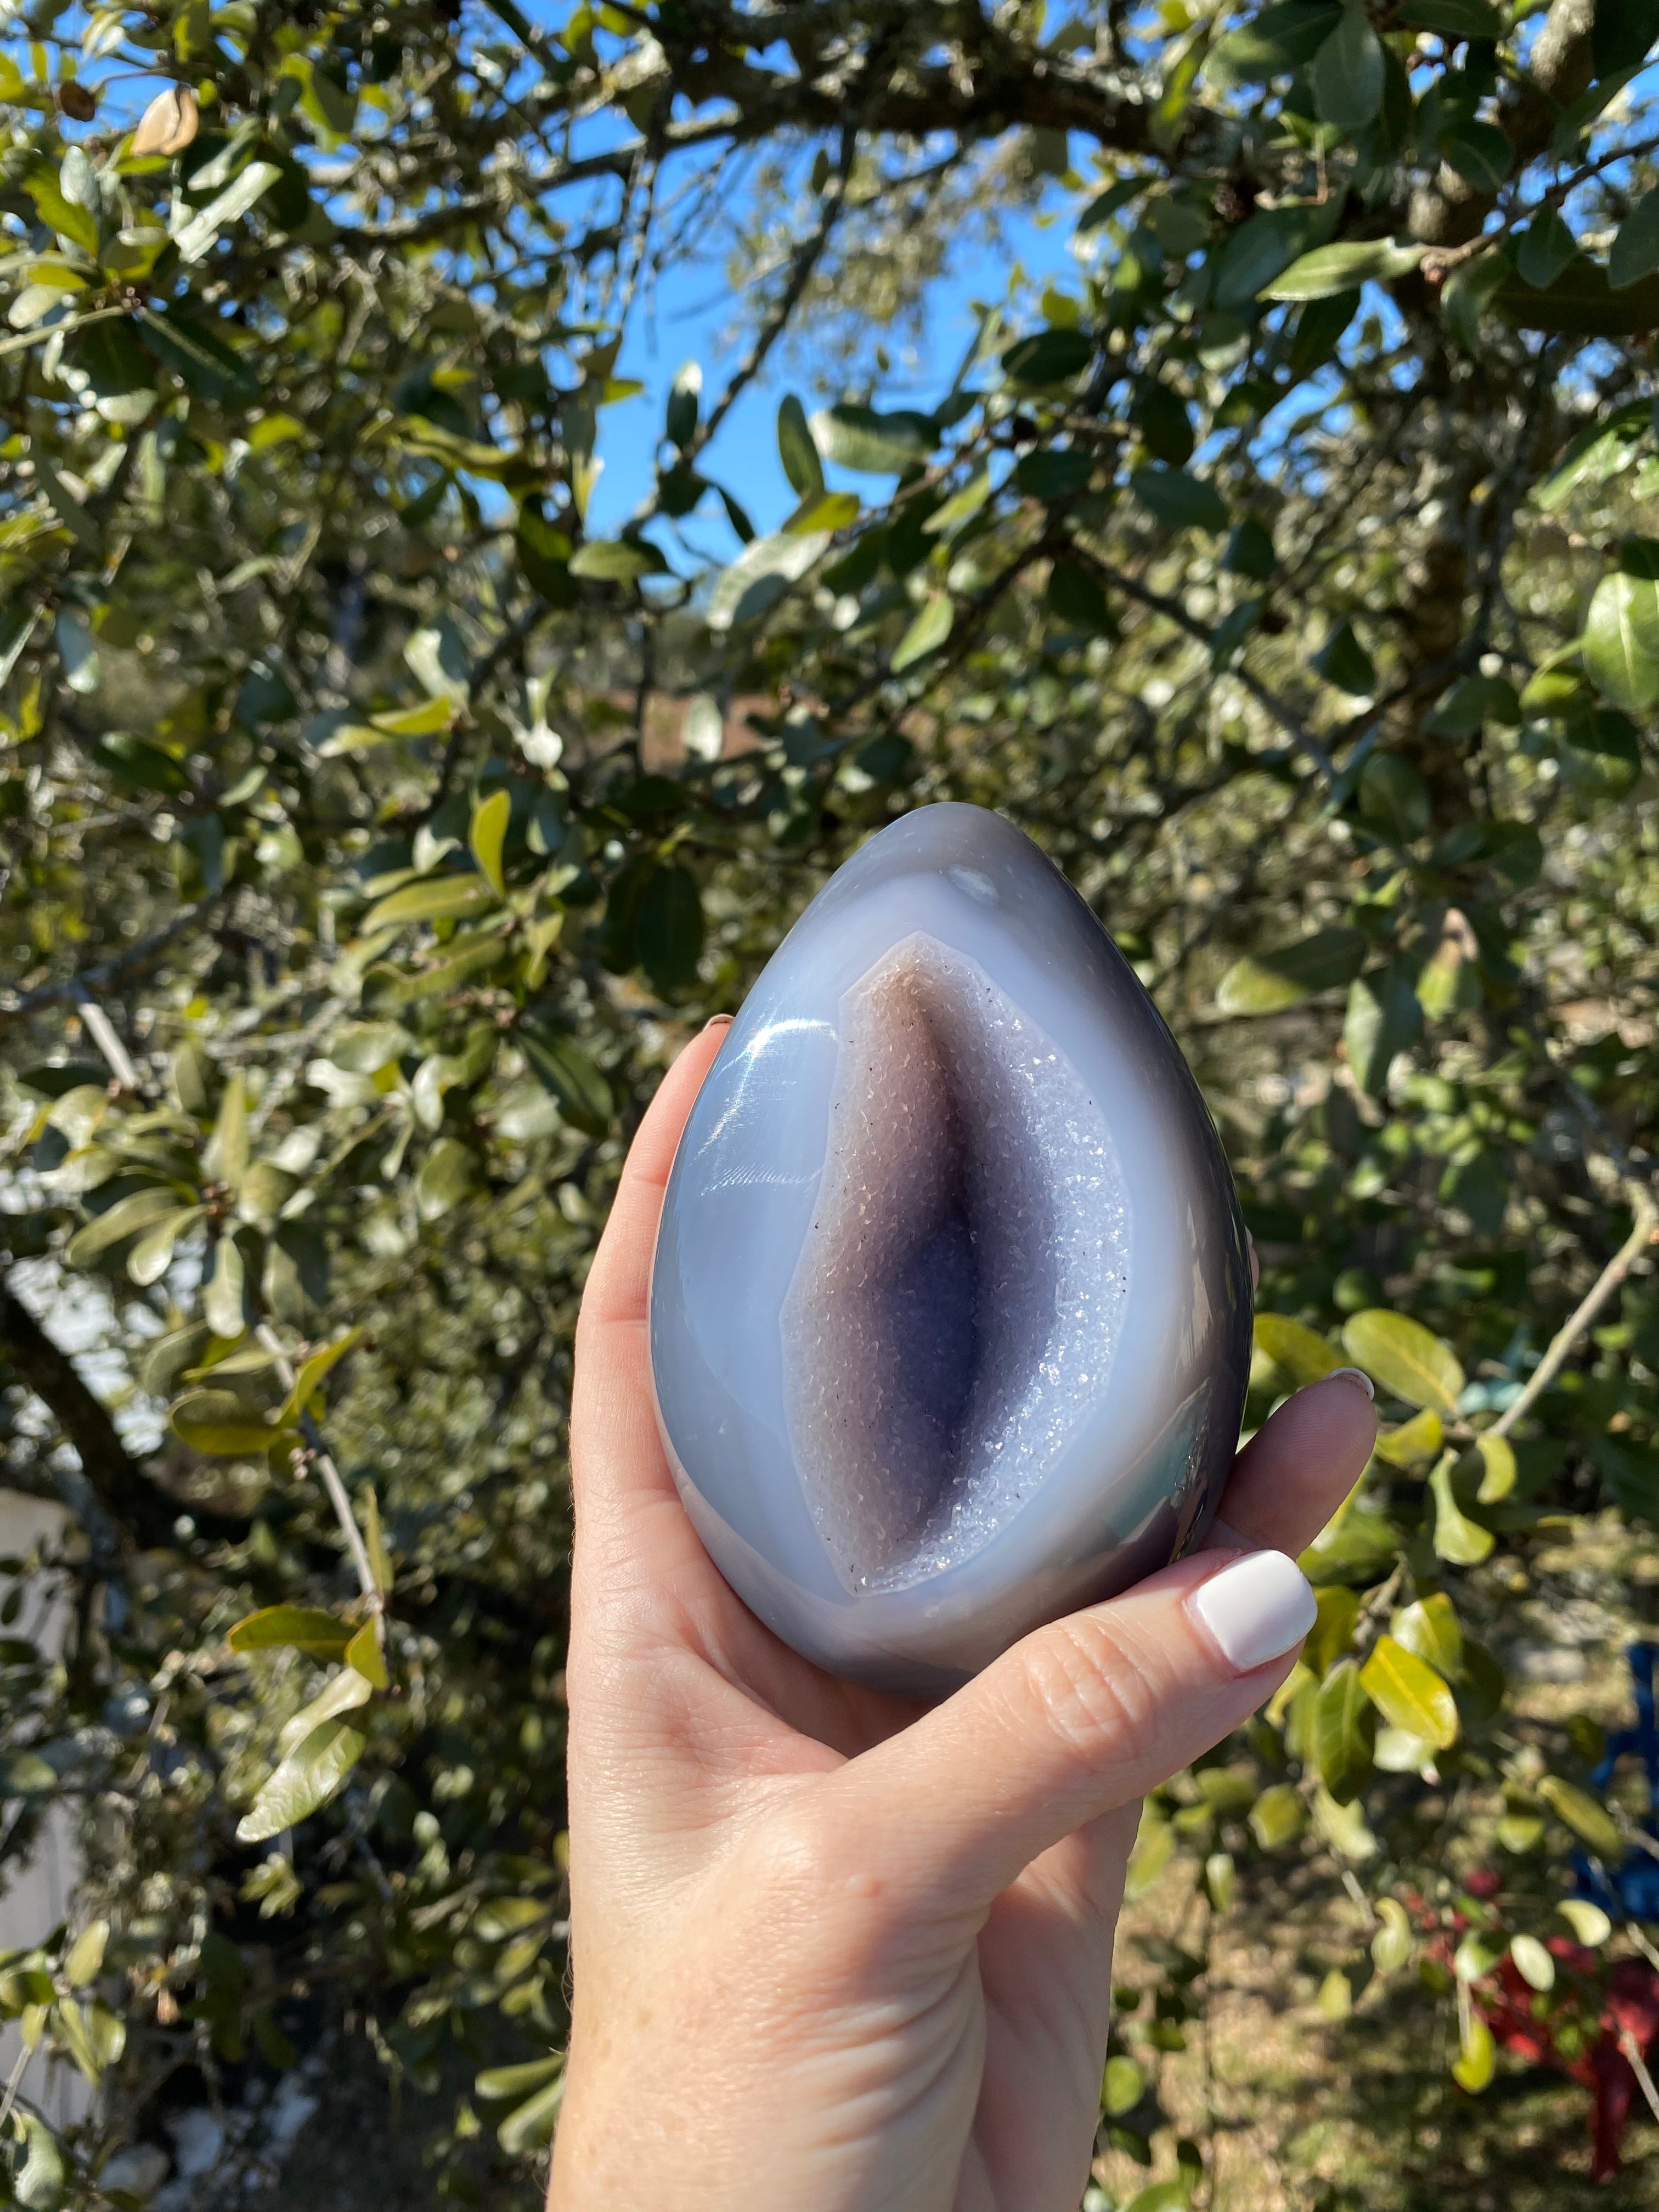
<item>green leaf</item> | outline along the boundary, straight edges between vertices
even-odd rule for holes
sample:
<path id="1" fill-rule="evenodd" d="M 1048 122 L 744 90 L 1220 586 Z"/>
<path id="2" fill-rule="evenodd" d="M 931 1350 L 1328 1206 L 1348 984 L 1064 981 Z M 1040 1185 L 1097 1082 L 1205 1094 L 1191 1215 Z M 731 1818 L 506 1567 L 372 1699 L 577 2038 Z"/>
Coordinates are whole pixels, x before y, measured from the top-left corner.
<path id="1" fill-rule="evenodd" d="M 1534 288 L 1524 283 L 1517 272 L 1507 273 L 1491 295 L 1494 311 L 1516 328 L 1548 333 L 1589 337 L 1629 337 L 1659 326 L 1659 275 L 1645 277 L 1614 290 L 1603 267 L 1580 255 L 1546 288 Z"/>
<path id="2" fill-rule="evenodd" d="M 1103 2077 L 1101 2105 L 1109 2118 L 1120 2118 L 1133 2109 L 1140 2101 L 1146 2091 L 1146 2077 L 1140 2067 L 1131 2057 L 1121 2053 L 1108 2057 Z"/>
<path id="3" fill-rule="evenodd" d="M 374 1695 L 371 1684 L 361 1671 L 346 1665 L 328 1680 L 322 1692 L 284 1724 L 278 1739 L 279 1752 L 285 1755 L 325 1722 L 365 1705 Z"/>
<path id="4" fill-rule="evenodd" d="M 1496 2067 L 1496 2046 L 1490 2027 L 1479 2013 L 1471 2010 L 1460 2048 L 1460 2054 L 1449 2070 L 1459 2087 L 1470 2094 L 1480 2094 L 1491 2084 Z"/>
<path id="5" fill-rule="evenodd" d="M 1659 581 L 1618 570 L 1603 578 L 1592 597 L 1586 621 L 1583 656 L 1586 670 L 1602 693 L 1626 712 L 1638 715 L 1659 702 Z"/>
<path id="6" fill-rule="evenodd" d="M 1213 82 L 1223 86 L 1267 80 L 1289 74 L 1313 59 L 1340 22 L 1343 10 L 1335 0 L 1285 0 L 1285 4 L 1269 5 L 1218 42 L 1205 61 L 1205 73 Z"/>
<path id="7" fill-rule="evenodd" d="M 1186 2212 L 1191 2195 L 1190 2186 L 1185 2179 L 1172 2179 L 1152 2184 L 1139 2191 L 1125 2206 L 1124 2212 Z"/>
<path id="8" fill-rule="evenodd" d="M 1129 478 L 1130 489 L 1140 503 L 1164 526 L 1174 531 L 1194 527 L 1216 532 L 1226 529 L 1229 519 L 1225 504 L 1213 486 L 1180 470 L 1166 467 L 1150 467 L 1134 471 Z"/>
<path id="9" fill-rule="evenodd" d="M 754 540 L 719 576 L 710 594 L 708 612 L 708 629 L 718 634 L 758 619 L 785 596 L 791 586 L 803 577 L 828 548 L 831 533 L 823 531 L 793 533 L 787 531 Z"/>
<path id="10" fill-rule="evenodd" d="M 564 2085 L 562 2073 L 504 2118 L 496 2131 L 501 2148 L 511 2156 L 525 2156 L 550 2141 L 562 2099 Z"/>
<path id="11" fill-rule="evenodd" d="M 1518 1471 L 1515 1451 L 1505 1437 L 1485 1433 L 1476 1437 L 1476 1447 L 1484 1466 L 1484 1474 L 1477 1496 L 1477 1503 L 1486 1504 L 1499 1502 L 1514 1490 Z"/>
<path id="12" fill-rule="evenodd" d="M 58 2140 L 45 2123 L 21 2106 L 14 2111 L 12 2124 L 26 2144 L 26 2155 L 11 2179 L 11 2191 L 17 2203 L 31 2212 L 55 2212 L 64 2198 L 67 2187 L 66 2169 Z"/>
<path id="13" fill-rule="evenodd" d="M 60 1788 L 60 1778 L 55 1768 L 36 1753 L 23 1751 L 0 1752 L 0 1798 L 31 1798 L 53 1796 Z"/>
<path id="14" fill-rule="evenodd" d="M 437 1220 L 466 1196 L 475 1182 L 476 1163 L 472 1152 L 456 1138 L 440 1138 L 427 1152 L 416 1178 L 415 1189 L 417 1210 L 422 1221 Z"/>
<path id="15" fill-rule="evenodd" d="M 1375 1446 L 1376 1455 L 1391 1465 L 1410 1468 L 1421 1465 L 1434 1458 L 1443 1448 L 1443 1427 L 1440 1415 L 1431 1409 L 1425 1409 L 1395 1427 L 1380 1431 Z"/>
<path id="16" fill-rule="evenodd" d="M 1458 113 L 1440 135 L 1438 147 L 1442 155 L 1458 175 L 1479 190 L 1494 192 L 1504 183 L 1516 160 L 1515 151 L 1504 132 L 1497 125 Z"/>
<path id="17" fill-rule="evenodd" d="M 191 793 L 192 787 L 188 774 L 169 754 L 128 732 L 116 732 L 101 741 L 94 750 L 100 764 L 124 782 L 168 797 Z"/>
<path id="18" fill-rule="evenodd" d="M 1390 1632 L 1401 1644 L 1434 1667 L 1441 1674 L 1455 1680 L 1462 1673 L 1464 1647 L 1462 1632 L 1452 1599 L 1445 1592 L 1436 1592 L 1401 1609 L 1390 1623 Z"/>
<path id="19" fill-rule="evenodd" d="M 1644 191 L 1621 223 L 1608 258 L 1608 284 L 1613 292 L 1622 292 L 1659 269 L 1659 183 Z"/>
<path id="20" fill-rule="evenodd" d="M 1369 757 L 1361 769 L 1357 793 L 1363 818 L 1392 841 L 1408 845 L 1424 835 L 1431 824 L 1431 800 L 1426 786 L 1415 767 L 1395 753 L 1378 750 Z"/>
<path id="21" fill-rule="evenodd" d="M 1396 1641 L 1391 1634 L 1382 1635 L 1359 1672 L 1359 1684 L 1389 1724 L 1442 1750 L 1449 1747 L 1459 1734 L 1457 1710 L 1450 1688 L 1431 1666 Z"/>
<path id="22" fill-rule="evenodd" d="M 1345 132 L 1359 131 L 1375 118 L 1382 103 L 1385 73 L 1382 46 L 1367 15 L 1362 0 L 1346 0 L 1340 21 L 1319 49 L 1311 65 L 1310 80 L 1316 111 L 1322 121 Z"/>
<path id="23" fill-rule="evenodd" d="M 258 378 L 246 362 L 208 327 L 176 303 L 158 313 L 146 307 L 137 310 L 138 336 L 154 356 L 178 374 L 191 392 L 211 403 L 252 405 L 260 397 Z"/>
<path id="24" fill-rule="evenodd" d="M 1012 344 L 1002 353 L 1001 364 L 1005 374 L 1013 382 L 1040 387 L 1066 382 L 1086 369 L 1094 357 L 1095 341 L 1085 331 L 1058 326 L 1036 332 Z"/>
<path id="25" fill-rule="evenodd" d="M 1312 662 L 1316 671 L 1328 680 L 1352 696 L 1370 696 L 1376 689 L 1376 674 L 1374 664 L 1354 632 L 1351 622 L 1346 619 L 1335 627 Z"/>
<path id="26" fill-rule="evenodd" d="M 248 212 L 283 173 L 276 164 L 258 160 L 250 163 L 222 192 L 185 222 L 173 235 L 173 244 L 180 260 L 188 264 L 202 259 L 213 246 L 221 231 Z"/>
<path id="27" fill-rule="evenodd" d="M 232 1650 L 241 1653 L 262 1650 L 296 1648 L 316 1658 L 336 1661 L 343 1656 L 354 1634 L 351 1626 L 325 1612 L 286 1605 L 275 1605 L 246 1616 L 228 1632 L 227 1640 Z"/>
<path id="28" fill-rule="evenodd" d="M 1537 1784 L 1537 1794 L 1562 1822 L 1577 1834 L 1596 1856 L 1613 1866 L 1619 1863 L 1623 1849 L 1617 1823 L 1601 1801 L 1558 1777 L 1547 1775 Z"/>
<path id="29" fill-rule="evenodd" d="M 1382 1309 L 1370 1309 L 1352 1316 L 1344 1327 L 1343 1343 L 1351 1360 L 1366 1371 L 1388 1393 L 1410 1405 L 1431 1407 L 1444 1415 L 1455 1415 L 1465 1381 L 1463 1372 L 1449 1346 L 1419 1323 L 1407 1316 Z"/>
<path id="30" fill-rule="evenodd" d="M 481 2101 L 490 2102 L 522 2099 L 561 2073 L 565 2063 L 563 2053 L 553 2053 L 541 2059 L 487 2069 L 475 2077 L 474 2093 Z"/>
<path id="31" fill-rule="evenodd" d="M 1422 246 L 1401 245 L 1390 240 L 1363 242 L 1338 243 L 1319 247 L 1293 261 L 1284 272 L 1262 288 L 1261 297 L 1287 301 L 1322 300 L 1345 293 L 1368 282 L 1389 283 L 1418 267 L 1427 249 Z"/>
<path id="32" fill-rule="evenodd" d="M 685 362 L 677 373 L 671 388 L 665 416 L 665 434 L 676 447 L 684 449 L 694 436 L 698 422 L 702 379 L 701 367 L 695 360 Z"/>
<path id="33" fill-rule="evenodd" d="M 110 1934 L 110 1922 L 100 1917 L 89 1923 L 70 1949 L 64 1962 L 64 1978 L 71 1989 L 81 1989 L 93 1982 L 101 1971 Z"/>
<path id="34" fill-rule="evenodd" d="M 94 213 L 67 195 L 63 188 L 62 172 L 39 160 L 22 179 L 23 189 L 34 204 L 41 221 L 60 237 L 93 257 L 97 252 L 100 227 Z"/>
<path id="35" fill-rule="evenodd" d="M 292 1433 L 265 1421 L 231 1390 L 206 1388 L 188 1392 L 172 1410 L 171 1425 L 177 1436 L 192 1449 L 205 1455 L 262 1457 L 272 1449 L 292 1438 Z"/>
<path id="36" fill-rule="evenodd" d="M 988 471 L 982 468 L 928 517 L 921 526 L 925 535 L 949 536 L 978 515 L 989 495 L 991 487 Z"/>
<path id="37" fill-rule="evenodd" d="M 862 405 L 842 403 L 821 412 L 811 418 L 811 429 L 816 447 L 825 458 L 857 473 L 901 475 L 927 459 L 938 441 L 938 432 L 931 417 L 908 411 L 883 413 Z"/>
<path id="38" fill-rule="evenodd" d="M 1423 1015 L 1411 975 L 1402 963 L 1395 961 L 1381 976 L 1358 977 L 1351 986 L 1343 1031 L 1344 1050 L 1356 1080 L 1366 1095 L 1377 1096 L 1384 1090 L 1395 1055 L 1408 1048 L 1420 1032 Z"/>
<path id="39" fill-rule="evenodd" d="M 1152 1889 L 1167 1868 L 1175 1849 L 1175 1831 L 1169 1822 L 1151 1811 L 1144 1808 L 1126 1873 L 1124 1895 L 1132 1901 Z"/>
<path id="40" fill-rule="evenodd" d="M 285 1427 L 295 1425 L 331 1370 L 362 1340 L 364 1332 L 361 1325 L 349 1329 L 330 1344 L 309 1354 L 296 1370 L 294 1384 L 277 1416 L 278 1425 Z"/>
<path id="41" fill-rule="evenodd" d="M 568 564 L 572 575 L 599 580 L 627 583 L 647 574 L 667 573 L 670 565 L 655 546 L 639 539 L 623 538 L 615 540 L 589 540 L 573 554 Z"/>
<path id="42" fill-rule="evenodd" d="M 1593 13 L 1591 46 L 1594 69 L 1598 78 L 1613 77 L 1639 66 L 1659 38 L 1659 8 L 1653 0 L 1595 0 Z"/>
<path id="43" fill-rule="evenodd" d="M 601 1135 L 609 1126 L 614 1109 L 610 1087 L 603 1075 L 584 1052 L 566 1038 L 520 1028 L 518 1041 L 532 1069 L 556 1101 L 563 1118 L 577 1129 L 592 1135 Z"/>
<path id="44" fill-rule="evenodd" d="M 371 1620 L 357 1631 L 346 1646 L 343 1656 L 346 1666 L 362 1676 L 374 1689 L 385 1690 L 389 1686 L 390 1678 L 378 1637 L 374 1620 Z"/>
<path id="45" fill-rule="evenodd" d="M 388 927 L 415 922 L 433 922 L 471 915 L 494 904 L 496 895 L 481 875 L 453 873 L 428 878 L 395 891 L 373 906 L 364 916 L 360 929 L 366 938 Z"/>
<path id="46" fill-rule="evenodd" d="M 1320 1381 L 1341 1364 L 1341 1355 L 1315 1331 L 1288 1316 L 1257 1312 L 1253 1325 L 1255 1346 L 1282 1370 L 1295 1387 L 1301 1388 Z"/>
<path id="47" fill-rule="evenodd" d="M 1304 206 L 1262 210 L 1252 215 L 1229 239 L 1216 265 L 1214 301 L 1218 308 L 1243 307 L 1255 301 L 1276 278 L 1297 260 L 1313 229 L 1313 213 Z M 1333 289 L 1344 291 L 1351 287 L 1346 280 Z"/>
<path id="48" fill-rule="evenodd" d="M 202 1297 L 202 1313 L 216 1336 L 228 1340 L 240 1336 L 246 1324 L 245 1304 L 245 1267 L 237 1238 L 233 1233 L 221 1235 L 214 1249 L 214 1266 Z"/>
<path id="49" fill-rule="evenodd" d="M 1525 283 L 1537 289 L 1547 288 L 1576 258 L 1578 249 L 1575 236 L 1553 207 L 1542 206 L 1522 236 L 1516 257 L 1516 270 Z"/>
<path id="50" fill-rule="evenodd" d="M 1436 32 L 1449 39 L 1494 40 L 1503 37 L 1506 22 L 1503 15 L 1486 0 L 1406 0 L 1396 18 L 1401 24 Z"/>
<path id="51" fill-rule="evenodd" d="M 1350 982 L 1361 967 L 1369 946 L 1358 930 L 1339 927 L 1321 932 L 1273 951 L 1240 960 L 1226 971 L 1217 991 L 1217 1006 L 1223 1013 L 1244 1016 L 1270 1014 L 1299 1004 L 1310 997 Z"/>
<path id="52" fill-rule="evenodd" d="M 1553 1988 L 1556 1976 L 1554 1959 L 1541 1942 L 1534 1936 L 1522 1933 L 1511 1937 L 1510 1954 L 1522 1979 L 1534 1990 L 1546 1993 Z"/>
<path id="53" fill-rule="evenodd" d="M 1559 1903 L 1555 1910 L 1572 1926 L 1577 1941 L 1590 1948 L 1596 1948 L 1607 1942 L 1612 1932 L 1612 1923 L 1602 1908 L 1588 1900 L 1570 1899 Z"/>
<path id="54" fill-rule="evenodd" d="M 257 1795 L 252 1808 L 237 1825 L 237 1840 L 250 1844 L 266 1840 L 294 1826 L 329 1802 L 338 1792 L 366 1747 L 366 1738 L 338 1717 L 327 1720 L 308 1735 L 280 1763 Z"/>
<path id="55" fill-rule="evenodd" d="M 203 1153 L 202 1171 L 206 1179 L 236 1188 L 247 1169 L 249 1144 L 245 1083 L 240 1071 L 233 1071 L 225 1085 L 211 1137 Z"/>
<path id="56" fill-rule="evenodd" d="M 1403 1906 L 1391 1896 L 1376 1899 L 1376 1911 L 1382 1925 L 1371 1940 L 1370 1953 L 1376 1972 L 1384 1975 L 1398 1971 L 1408 1962 L 1412 1948 L 1412 1932 L 1410 1920 Z"/>
<path id="57" fill-rule="evenodd" d="M 1279 1850 L 1297 1838 L 1306 1826 L 1306 1811 L 1297 1790 L 1290 1784 L 1276 1784 L 1261 1792 L 1249 1814 L 1249 1824 L 1258 1846 L 1266 1852 Z"/>
<path id="58" fill-rule="evenodd" d="M 678 864 L 655 866 L 641 885 L 635 914 L 635 950 L 653 987 L 663 995 L 672 995 L 694 983 L 704 942 L 705 923 L 698 884 L 688 869 Z"/>
<path id="59" fill-rule="evenodd" d="M 1314 1761 L 1326 1790 L 1339 1806 L 1351 1802 L 1363 1789 L 1370 1775 L 1376 1725 L 1376 1714 L 1352 1659 L 1344 1658 L 1333 1666 L 1321 1686 L 1314 1711 L 1312 1735 Z"/>
<path id="60" fill-rule="evenodd" d="M 160 1186 L 138 1190 L 122 1199 L 75 1232 L 65 1247 L 64 1256 L 70 1267 L 84 1267 L 106 1249 L 177 1213 L 180 1200 L 176 1188 Z"/>
<path id="61" fill-rule="evenodd" d="M 949 639 L 954 623 L 954 605 L 949 592 L 937 592 L 930 594 L 916 614 L 894 652 L 890 666 L 897 674 L 938 649 Z"/>
<path id="62" fill-rule="evenodd" d="M 780 404 L 776 422 L 777 445 L 785 475 L 799 500 L 817 501 L 823 496 L 825 487 L 821 459 L 800 400 L 791 392 Z"/>
<path id="63" fill-rule="evenodd" d="M 1651 404 L 1644 400 L 1627 403 L 1584 428 L 1569 444 L 1553 473 L 1533 495 L 1534 504 L 1545 514 L 1555 511 L 1578 489 L 1593 487 L 1633 464 L 1641 441 L 1652 425 Z"/>
<path id="64" fill-rule="evenodd" d="M 475 805 L 469 833 L 469 846 L 480 871 L 498 898 L 507 895 L 501 857 L 511 815 L 511 794 L 501 787 Z"/>

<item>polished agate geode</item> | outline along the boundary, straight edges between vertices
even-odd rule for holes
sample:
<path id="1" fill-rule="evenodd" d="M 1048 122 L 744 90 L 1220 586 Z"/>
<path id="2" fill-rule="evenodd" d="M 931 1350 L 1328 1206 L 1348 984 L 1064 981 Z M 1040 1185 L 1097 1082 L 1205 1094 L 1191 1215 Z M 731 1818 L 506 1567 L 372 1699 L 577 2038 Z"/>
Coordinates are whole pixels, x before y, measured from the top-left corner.
<path id="1" fill-rule="evenodd" d="M 963 805 L 921 809 L 879 833 L 835 875 L 769 963 L 726 1037 L 687 1124 L 666 1192 L 651 1289 L 651 1349 L 659 1416 L 680 1493 L 711 1556 L 749 1607 L 796 1649 L 840 1674 L 923 1695 L 949 1689 L 1032 1626 L 1130 1583 L 1194 1544 L 1206 1526 L 1236 1445 L 1250 1355 L 1249 1278 L 1237 1202 L 1213 1127 L 1188 1069 L 1142 987 L 1081 901 L 1033 844 L 1000 817 Z"/>

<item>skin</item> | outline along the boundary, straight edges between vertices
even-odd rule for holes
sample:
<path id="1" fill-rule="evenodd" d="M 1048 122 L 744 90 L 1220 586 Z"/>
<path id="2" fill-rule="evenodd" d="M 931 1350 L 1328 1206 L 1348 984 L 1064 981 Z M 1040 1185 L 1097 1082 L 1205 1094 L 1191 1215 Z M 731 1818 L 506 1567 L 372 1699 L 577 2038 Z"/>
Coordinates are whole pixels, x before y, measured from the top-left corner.
<path id="1" fill-rule="evenodd" d="M 930 1709 L 843 1684 L 803 1661 L 757 1622 L 712 1566 L 681 1506 L 657 1435 L 649 1380 L 647 1310 L 650 1265 L 665 1186 L 681 1128 L 725 1033 L 711 1024 L 672 1068 L 639 1131 L 586 1290 L 578 1334 L 572 1443 L 577 1521 L 568 1673 L 574 2018 L 567 2085 L 553 2158 L 549 2212 L 708 2212 L 751 2204 L 823 2212 L 1074 2212 L 1089 2173 L 1109 2027 L 1114 1932 L 1142 1795 L 1213 1746 L 1273 1692 L 1300 1649 L 1239 1674 L 1184 1601 L 1240 1550 L 1305 1547 L 1364 1469 L 1376 1428 L 1364 1388 L 1334 1376 L 1290 1400 L 1237 1458 L 1208 1550 L 1024 1639 L 946 1702 Z"/>

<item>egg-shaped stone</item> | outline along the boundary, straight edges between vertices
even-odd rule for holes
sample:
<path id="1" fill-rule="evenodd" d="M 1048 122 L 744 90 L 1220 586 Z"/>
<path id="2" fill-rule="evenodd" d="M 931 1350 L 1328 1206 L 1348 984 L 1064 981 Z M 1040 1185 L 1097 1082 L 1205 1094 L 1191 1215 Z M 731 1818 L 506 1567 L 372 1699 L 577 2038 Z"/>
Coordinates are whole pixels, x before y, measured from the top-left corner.
<path id="1" fill-rule="evenodd" d="M 841 1675 L 919 1695 L 947 1692 L 1031 1627 L 1123 1588 L 1195 1544 L 1208 1523 L 1237 1440 L 1251 1347 L 1247 1243 L 1229 1170 L 1195 1082 L 1143 987 L 1085 904 L 1036 846 L 1002 817 L 963 804 L 915 811 L 872 838 L 825 885 L 768 963 L 725 1040 L 685 1127 L 665 1194 L 651 1286 L 651 1356 L 659 1421 L 680 1493 L 709 1554 L 749 1607 L 790 1645 Z"/>

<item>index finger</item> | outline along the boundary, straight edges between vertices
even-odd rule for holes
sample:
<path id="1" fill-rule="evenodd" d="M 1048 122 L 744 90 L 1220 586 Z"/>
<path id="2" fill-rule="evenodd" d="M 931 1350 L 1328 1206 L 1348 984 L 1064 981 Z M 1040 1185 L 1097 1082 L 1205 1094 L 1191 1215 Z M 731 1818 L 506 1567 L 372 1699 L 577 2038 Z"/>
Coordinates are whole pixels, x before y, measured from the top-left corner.
<path id="1" fill-rule="evenodd" d="M 686 1047 L 672 1066 L 650 1104 L 629 1149 L 609 1218 L 585 1289 L 580 1313 L 583 1333 L 618 1324 L 640 1324 L 647 1319 L 651 1267 L 665 1189 L 687 1117 L 731 1024 L 731 1017 L 719 1015 Z"/>

